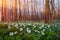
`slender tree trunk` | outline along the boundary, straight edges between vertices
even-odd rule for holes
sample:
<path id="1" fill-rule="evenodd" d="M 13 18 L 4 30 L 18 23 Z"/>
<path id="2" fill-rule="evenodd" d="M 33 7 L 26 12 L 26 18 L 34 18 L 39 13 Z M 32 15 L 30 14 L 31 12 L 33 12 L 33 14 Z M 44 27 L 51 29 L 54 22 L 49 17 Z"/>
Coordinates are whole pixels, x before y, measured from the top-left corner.
<path id="1" fill-rule="evenodd" d="M 6 21 L 6 0 L 2 0 L 2 21 Z"/>
<path id="2" fill-rule="evenodd" d="M 51 4 L 52 10 L 51 8 L 52 13 L 51 11 L 52 18 L 51 16 L 51 22 L 53 22 L 56 18 L 57 14 L 56 16 L 56 12 L 54 6 L 54 0 L 51 0 Z"/>
<path id="3" fill-rule="evenodd" d="M 58 0 L 58 21 L 60 17 L 59 16 L 60 16 L 59 13 L 59 0 Z"/>
<path id="4" fill-rule="evenodd" d="M 45 23 L 50 23 L 50 17 L 49 19 L 50 15 L 50 11 L 49 4 L 49 0 L 46 0 L 46 4 L 45 13 Z"/>
<path id="5" fill-rule="evenodd" d="M 21 0 L 18 0 L 19 8 L 19 17 L 18 18 L 20 22 L 22 19 L 21 7 Z"/>
<path id="6" fill-rule="evenodd" d="M 17 21 L 17 0 L 15 0 L 15 10 L 14 8 L 15 14 L 15 21 Z"/>
<path id="7" fill-rule="evenodd" d="M 32 8 L 31 17 L 32 22 L 33 20 L 33 7 L 32 0 L 31 1 L 31 10 Z"/>

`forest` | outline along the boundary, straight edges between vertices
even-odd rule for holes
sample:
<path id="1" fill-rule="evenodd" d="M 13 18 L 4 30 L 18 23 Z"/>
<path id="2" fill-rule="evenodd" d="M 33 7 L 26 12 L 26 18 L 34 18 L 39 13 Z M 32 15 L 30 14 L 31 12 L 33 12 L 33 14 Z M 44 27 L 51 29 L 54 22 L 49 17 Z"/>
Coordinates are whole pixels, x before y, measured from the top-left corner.
<path id="1" fill-rule="evenodd" d="M 0 40 L 60 40 L 60 0 L 0 0 Z"/>
<path id="2" fill-rule="evenodd" d="M 0 21 L 9 21 L 7 22 L 12 21 L 38 21 L 43 20 L 47 23 L 52 22 L 54 20 L 59 20 L 60 18 L 60 0 L 40 0 L 42 1 L 36 0 L 12 0 L 14 1 L 10 0 L 0 0 Z"/>

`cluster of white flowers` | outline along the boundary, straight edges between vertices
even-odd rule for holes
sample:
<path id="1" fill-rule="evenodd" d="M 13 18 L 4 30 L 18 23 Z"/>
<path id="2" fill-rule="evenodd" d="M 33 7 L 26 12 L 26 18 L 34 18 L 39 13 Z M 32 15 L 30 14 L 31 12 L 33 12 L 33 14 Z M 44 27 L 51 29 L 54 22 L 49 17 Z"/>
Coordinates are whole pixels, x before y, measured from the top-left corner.
<path id="1" fill-rule="evenodd" d="M 27 33 L 31 33 L 31 31 L 28 27 L 27 29 Z"/>
<path id="2" fill-rule="evenodd" d="M 40 33 L 40 31 L 36 30 L 34 30 L 35 32 Z"/>
<path id="3" fill-rule="evenodd" d="M 15 26 L 18 27 L 18 24 L 16 22 Z"/>
<path id="4" fill-rule="evenodd" d="M 39 24 L 37 25 L 33 24 L 34 25 L 30 24 L 18 23 L 12 23 L 12 24 L 8 24 L 8 29 L 12 28 L 11 27 L 11 25 L 14 25 L 12 27 L 17 27 L 15 28 L 19 29 L 20 33 L 21 32 L 20 34 L 24 33 L 22 32 L 23 30 L 27 25 L 31 27 L 32 25 L 33 30 L 31 30 L 28 26 L 25 31 L 28 33 L 31 33 L 33 31 L 37 33 L 41 33 L 41 35 L 45 35 L 44 31 L 45 32 L 47 30 L 52 31 L 53 28 L 54 29 L 56 28 L 52 27 L 52 29 L 51 28 L 50 29 L 51 25 L 45 24 L 41 24 L 39 27 Z M 12 35 L 19 33 L 16 31 L 14 32 L 10 32 L 9 35 L 12 36 L 14 36 Z M 34 29 L 37 28 L 38 25 L 38 27 L 38 29 Z M 57 26 L 56 24 L 55 26 Z M 45 27 L 45 25 L 46 25 L 46 26 Z M 49 29 L 46 29 L 47 28 Z M 41 31 L 41 29 L 42 29 L 42 30 Z"/>
<path id="5" fill-rule="evenodd" d="M 42 25 L 38 28 L 41 29 L 44 27 L 44 24 L 40 24 Z"/>
<path id="6" fill-rule="evenodd" d="M 34 28 L 37 28 L 35 27 L 37 26 L 33 25 Z"/>
<path id="7" fill-rule="evenodd" d="M 15 34 L 17 34 L 17 31 L 13 32 L 10 32 L 9 35 L 12 36 Z"/>
<path id="8" fill-rule="evenodd" d="M 24 29 L 26 25 L 23 23 L 19 23 L 20 27 L 24 27 Z"/>
<path id="9" fill-rule="evenodd" d="M 11 25 L 12 25 L 21 31 L 23 31 L 23 27 L 25 27 L 26 26 L 26 24 L 23 23 L 13 23 L 13 24 L 10 24 L 8 25 L 8 28 L 11 28 Z M 41 33 L 42 35 L 44 35 L 44 31 L 45 31 L 45 29 L 43 29 L 42 31 L 38 31 L 38 29 L 37 30 L 33 30 L 34 32 Z M 26 29 L 27 33 L 31 33 L 31 29 L 29 27 Z M 12 36 L 12 35 L 17 33 L 17 31 L 13 33 L 13 32 L 10 32 L 9 35 Z M 39 29 L 42 29 L 44 27 L 44 24 L 41 25 L 39 28 Z M 27 25 L 32 25 L 33 26 L 33 28 L 36 28 L 37 26 L 36 25 L 28 24 Z M 48 28 L 50 27 L 50 25 L 48 25 Z M 20 25 L 20 29 L 19 29 L 19 25 Z M 22 33 L 19 33 L 22 34 Z M 24 26 L 22 27 L 22 26 Z"/>

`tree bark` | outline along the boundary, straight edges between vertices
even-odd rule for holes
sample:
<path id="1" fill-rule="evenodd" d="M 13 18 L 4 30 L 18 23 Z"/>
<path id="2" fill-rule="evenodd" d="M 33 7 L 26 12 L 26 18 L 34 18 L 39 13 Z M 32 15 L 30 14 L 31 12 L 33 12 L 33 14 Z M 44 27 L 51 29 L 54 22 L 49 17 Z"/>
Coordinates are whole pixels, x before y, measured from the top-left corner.
<path id="1" fill-rule="evenodd" d="M 50 23 L 50 17 L 49 19 L 50 15 L 50 9 L 49 4 L 49 0 L 46 0 L 46 4 L 45 13 L 45 23 Z"/>
<path id="2" fill-rule="evenodd" d="M 54 6 L 54 0 L 51 0 L 51 6 L 52 10 L 51 8 L 52 13 L 51 11 L 52 18 L 51 16 L 51 22 L 53 22 L 56 18 L 57 14 L 56 16 L 56 12 Z"/>
<path id="3" fill-rule="evenodd" d="M 6 21 L 6 0 L 2 0 L 2 21 Z"/>

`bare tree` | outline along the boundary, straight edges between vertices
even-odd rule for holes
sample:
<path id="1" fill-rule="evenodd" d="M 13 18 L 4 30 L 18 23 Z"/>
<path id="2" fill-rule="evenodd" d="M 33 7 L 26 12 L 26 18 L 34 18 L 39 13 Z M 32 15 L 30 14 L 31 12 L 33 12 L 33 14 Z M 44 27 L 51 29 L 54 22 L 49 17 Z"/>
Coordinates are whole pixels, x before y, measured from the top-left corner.
<path id="1" fill-rule="evenodd" d="M 49 23 L 50 21 L 49 17 L 50 15 L 50 9 L 49 4 L 49 0 L 46 0 L 46 4 L 45 13 L 45 23 Z"/>
<path id="2" fill-rule="evenodd" d="M 56 17 L 56 12 L 54 6 L 54 0 L 50 0 L 50 5 L 49 4 L 49 0 L 46 0 L 46 4 L 45 15 L 45 23 L 48 23 L 53 22 L 53 21 Z M 51 4 L 51 12 L 50 10 L 50 6 Z"/>
<path id="3" fill-rule="evenodd" d="M 17 21 L 17 0 L 15 0 L 15 7 L 14 11 L 16 12 L 14 12 L 15 16 L 15 21 Z"/>
<path id="4" fill-rule="evenodd" d="M 58 19 L 60 19 L 60 0 L 58 0 Z"/>
<path id="5" fill-rule="evenodd" d="M 54 6 L 54 0 L 51 0 L 52 10 L 52 23 L 56 18 L 57 17 L 56 12 Z"/>
<path id="6" fill-rule="evenodd" d="M 5 1 L 3 0 L 2 1 L 2 19 L 4 22 L 5 18 L 5 12 L 6 14 L 5 9 L 5 3 L 4 5 Z"/>

